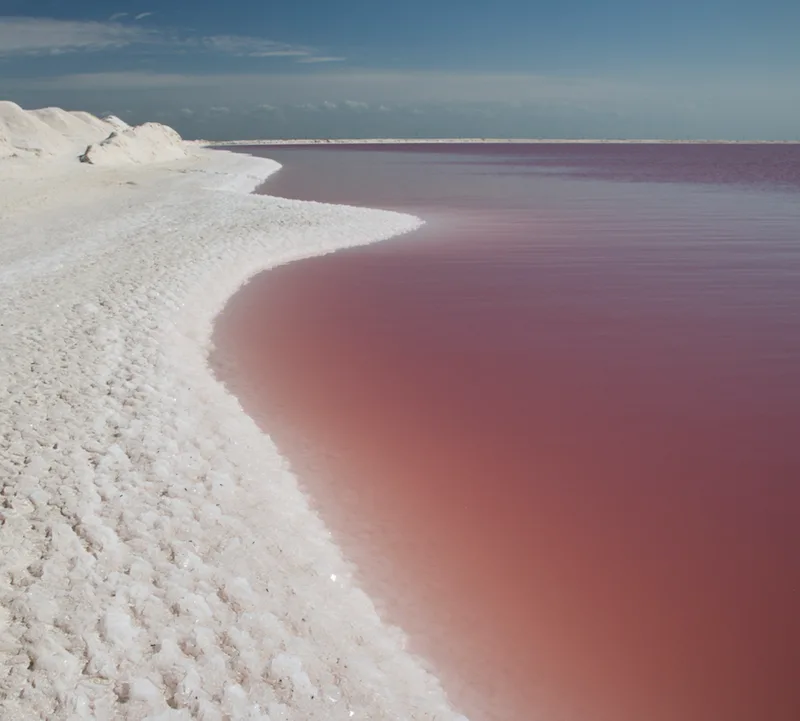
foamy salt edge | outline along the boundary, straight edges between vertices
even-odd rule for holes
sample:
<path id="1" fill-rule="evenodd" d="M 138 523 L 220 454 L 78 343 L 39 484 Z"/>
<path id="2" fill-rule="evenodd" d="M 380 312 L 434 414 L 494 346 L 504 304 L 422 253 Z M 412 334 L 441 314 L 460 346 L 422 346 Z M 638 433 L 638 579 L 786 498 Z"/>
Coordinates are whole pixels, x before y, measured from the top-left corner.
<path id="1" fill-rule="evenodd" d="M 268 267 L 348 246 L 376 241 L 417 227 L 418 219 L 395 213 L 285 200 L 248 194 L 279 165 L 268 160 L 192 147 L 184 159 L 154 165 L 93 167 L 65 157 L 51 161 L 5 160 L 0 166 L 0 370 L 0 426 L 4 430 L 0 443 L 0 717 L 11 719 L 296 720 L 457 719 L 436 679 L 406 649 L 403 634 L 383 624 L 277 449 L 210 372 L 207 361 L 214 318 L 245 280 Z"/>

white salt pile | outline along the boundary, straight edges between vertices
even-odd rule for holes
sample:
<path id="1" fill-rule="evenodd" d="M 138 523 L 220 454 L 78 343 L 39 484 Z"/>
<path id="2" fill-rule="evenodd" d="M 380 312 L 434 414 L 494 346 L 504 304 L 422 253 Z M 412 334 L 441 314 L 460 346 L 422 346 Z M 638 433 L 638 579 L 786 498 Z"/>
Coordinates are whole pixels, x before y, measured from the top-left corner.
<path id="1" fill-rule="evenodd" d="M 88 113 L 75 113 L 56 108 L 46 108 L 27 111 L 29 115 L 39 119 L 59 134 L 69 143 L 76 143 L 80 145 L 88 144 L 109 133 L 109 125 L 103 121 Z"/>
<path id="2" fill-rule="evenodd" d="M 186 146 L 188 155 L 170 163 L 106 166 L 51 162 L 44 156 L 0 160 L 0 539 L 0 719 L 98 719 L 316 721 L 406 719 L 457 720 L 438 683 L 404 648 L 404 636 L 382 624 L 368 598 L 354 585 L 349 568 L 277 450 L 207 368 L 213 319 L 242 282 L 264 268 L 349 245 L 370 242 L 416 227 L 417 220 L 398 214 L 276 199 L 248 193 L 279 166 L 266 160 Z M 4 147 L 40 146 L 48 130 L 63 137 L 74 126 L 58 112 L 25 118 L 5 104 L 0 132 Z"/>
<path id="3" fill-rule="evenodd" d="M 114 115 L 108 115 L 104 117 L 104 121 L 112 126 L 116 130 L 123 130 L 127 129 L 131 127 L 129 124 Z"/>
<path id="4" fill-rule="evenodd" d="M 187 147 L 175 130 L 155 122 L 132 127 L 115 116 L 100 119 L 88 113 L 67 111 L 57 108 L 26 110 L 9 101 L 0 101 L 0 158 L 10 157 L 64 159 L 71 161 L 79 157 L 83 162 L 103 165 L 152 163 L 172 160 L 185 156 Z"/>
<path id="5" fill-rule="evenodd" d="M 136 127 L 116 131 L 107 138 L 98 143 L 90 145 L 80 157 L 81 161 L 97 165 L 112 165 L 122 163 L 150 163 L 176 159 L 186 155 L 187 149 L 178 133 L 167 126 L 155 123 L 147 123 Z"/>
<path id="6" fill-rule="evenodd" d="M 76 155 L 84 150 L 88 144 L 101 140 L 109 135 L 115 128 L 87 113 L 71 113 L 58 108 L 49 108 L 38 110 L 24 110 L 14 103 L 0 100 L 0 158 L 15 155 L 25 157 L 46 157 Z"/>

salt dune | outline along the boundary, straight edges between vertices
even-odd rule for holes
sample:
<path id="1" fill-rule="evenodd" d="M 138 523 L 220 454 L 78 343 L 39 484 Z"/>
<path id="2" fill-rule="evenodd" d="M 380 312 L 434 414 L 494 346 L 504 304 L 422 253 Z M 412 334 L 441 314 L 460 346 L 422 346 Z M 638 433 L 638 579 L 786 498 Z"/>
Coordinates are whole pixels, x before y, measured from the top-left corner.
<path id="1" fill-rule="evenodd" d="M 218 720 L 457 719 L 436 679 L 406 650 L 404 634 L 383 624 L 277 449 L 212 374 L 207 364 L 213 320 L 231 295 L 256 272 L 291 260 L 379 240 L 417 227 L 417 219 L 399 214 L 255 196 L 249 193 L 280 166 L 275 162 L 184 144 L 164 126 L 136 128 L 62 110 L 25 111 L 9 102 L 0 104 L 0 414 L 0 717 L 7 719 L 190 719 Z"/>

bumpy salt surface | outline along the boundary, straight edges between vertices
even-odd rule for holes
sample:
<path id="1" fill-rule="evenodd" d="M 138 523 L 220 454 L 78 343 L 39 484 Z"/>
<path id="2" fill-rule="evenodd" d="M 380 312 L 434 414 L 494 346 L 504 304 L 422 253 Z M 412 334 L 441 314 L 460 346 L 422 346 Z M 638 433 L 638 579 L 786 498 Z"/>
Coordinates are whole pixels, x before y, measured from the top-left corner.
<path id="1" fill-rule="evenodd" d="M 169 165 L 102 167 L 5 160 L 0 175 L 0 428 L 0 717 L 10 719 L 249 719 L 294 720 L 457 719 L 436 680 L 404 648 L 404 636 L 383 625 L 278 452 L 207 369 L 207 353 L 213 318 L 244 280 L 265 267 L 410 230 L 418 221 L 403 215 L 248 195 L 278 165 L 266 160 L 194 148 L 190 156 Z"/>
<path id="2" fill-rule="evenodd" d="M 170 127 L 156 123 L 146 123 L 139 126 L 115 131 L 107 138 L 98 143 L 90 145 L 81 156 L 80 161 L 96 165 L 114 165 L 122 163 L 133 163 L 137 164 L 157 162 L 177 159 L 186 155 L 187 150 L 179 134 Z"/>

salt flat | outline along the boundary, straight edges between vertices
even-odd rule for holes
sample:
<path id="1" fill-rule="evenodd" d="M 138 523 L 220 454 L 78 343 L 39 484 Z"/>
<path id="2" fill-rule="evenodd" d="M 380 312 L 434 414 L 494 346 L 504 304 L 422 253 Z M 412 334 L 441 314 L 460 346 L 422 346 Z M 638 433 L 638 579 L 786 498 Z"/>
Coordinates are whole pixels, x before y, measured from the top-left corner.
<path id="1" fill-rule="evenodd" d="M 129 155 L 101 165 L 79 164 L 71 148 L 44 153 L 12 150 L 0 164 L 0 486 L 0 714 L 3 719 L 197 719 L 212 720 L 458 719 L 435 678 L 405 650 L 404 635 L 383 625 L 278 451 L 207 368 L 212 321 L 242 282 L 263 268 L 408 231 L 420 222 L 411 216 L 249 195 L 278 165 L 271 161 L 186 145 L 184 157 L 168 159 L 144 147 L 136 165 Z"/>

